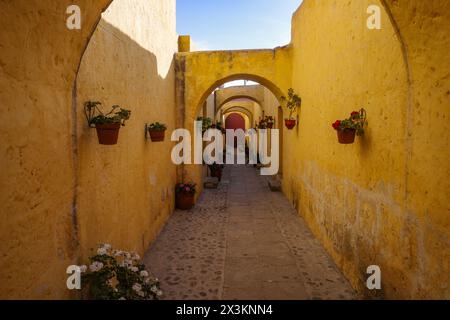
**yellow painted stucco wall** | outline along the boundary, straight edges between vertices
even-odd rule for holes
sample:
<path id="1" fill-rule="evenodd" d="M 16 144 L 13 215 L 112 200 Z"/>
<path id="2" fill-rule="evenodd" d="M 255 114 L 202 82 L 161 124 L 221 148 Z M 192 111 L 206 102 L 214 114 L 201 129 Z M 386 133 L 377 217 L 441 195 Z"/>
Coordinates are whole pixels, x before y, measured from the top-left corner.
<path id="1" fill-rule="evenodd" d="M 0 269 L 0 299 L 23 298 L 55 298 L 68 296 L 65 287 L 67 265 L 76 262 L 76 245 L 72 219 L 74 191 L 74 173 L 71 132 L 72 124 L 72 94 L 75 77 L 82 53 L 101 12 L 112 1 L 108 0 L 91 1 L 87 0 L 69 1 L 18 0 L 14 1 L 0 1 L 0 98 L 4 125 L 0 130 L 0 162 L 3 169 L 0 173 L 0 200 L 2 204 L 0 231 Z M 83 29 L 71 31 L 66 28 L 66 8 L 74 3 L 87 10 L 82 10 Z"/>
<path id="2" fill-rule="evenodd" d="M 449 34 L 448 5 L 445 1 L 432 1 L 431 9 L 423 2 L 411 0 L 409 4 L 392 1 L 393 8 L 401 17 L 400 33 L 382 3 L 378 1 L 317 1 L 305 0 L 293 18 L 293 71 L 292 86 L 303 98 L 299 126 L 293 131 L 285 131 L 283 189 L 356 289 L 365 295 L 389 298 L 449 298 L 450 253 L 449 162 L 448 134 L 449 130 L 449 68 L 448 63 L 449 41 L 443 35 Z M 330 123 L 348 117 L 349 113 L 362 107 L 367 110 L 369 123 L 366 134 L 353 145 L 345 146 L 338 144 L 336 134 Z M 378 265 L 382 268 L 383 290 L 375 294 L 365 289 L 366 270 L 369 265 Z M 382 10 L 382 30 L 369 30 L 366 26 L 367 6 L 377 4 Z M 411 19 L 419 25 L 411 28 Z"/>
<path id="3" fill-rule="evenodd" d="M 43 299 L 77 297 L 67 291 L 66 284 L 66 268 L 70 265 L 80 263 L 90 248 L 99 242 L 110 241 L 119 246 L 140 252 L 152 240 L 166 218 L 170 208 L 175 170 L 171 167 L 169 144 L 154 145 L 144 141 L 144 123 L 163 120 L 174 129 L 175 105 L 173 55 L 176 48 L 175 19 L 175 1 L 136 1 L 116 0 L 101 23 L 88 48 L 79 73 L 80 61 L 103 11 L 112 0 L 67 0 L 56 1 L 18 0 L 0 2 L 0 100 L 5 124 L 0 131 L 0 161 L 3 169 L 0 174 L 1 199 L 0 254 L 0 299 L 24 298 Z M 133 119 L 121 130 L 119 146 L 106 148 L 99 146 L 95 136 L 95 130 L 88 130 L 81 110 L 84 99 L 100 99 L 108 106 L 117 103 L 133 110 Z M 69 30 L 66 26 L 66 8 L 73 3 L 81 8 L 82 30 Z M 76 74 L 84 81 L 78 81 L 78 90 L 74 90 Z M 142 32 L 137 31 L 140 23 L 148 27 Z M 165 178 L 163 182 L 159 173 L 164 170 Z M 151 8 L 142 8 L 144 2 Z"/>
<path id="4" fill-rule="evenodd" d="M 245 98 L 253 100 L 258 103 L 262 105 L 264 101 L 264 87 L 260 85 L 247 85 L 245 86 L 233 86 L 221 89 L 216 91 L 216 99 L 217 107 L 219 108 L 225 104 L 233 100 L 241 98 Z"/>
<path id="5" fill-rule="evenodd" d="M 217 119 L 220 119 L 225 114 L 231 111 L 235 111 L 237 109 L 241 109 L 241 113 L 246 113 L 249 119 L 251 126 L 254 127 L 256 122 L 262 114 L 262 110 L 261 106 L 253 101 L 249 100 L 235 100 L 227 103 L 222 106 L 217 115 Z"/>
<path id="6" fill-rule="evenodd" d="M 88 47 L 82 62 L 77 84 L 78 118 L 78 212 L 81 253 L 84 258 L 100 243 L 110 243 L 114 246 L 143 254 L 161 229 L 174 207 L 174 188 L 177 179 L 175 166 L 171 160 L 171 150 L 174 145 L 170 140 L 170 134 L 176 127 L 176 117 L 173 56 L 177 48 L 177 35 L 175 29 L 175 1 L 115 0 L 105 13 Z M 118 146 L 100 146 L 98 142 L 95 129 L 89 129 L 84 118 L 83 103 L 89 101 L 103 101 L 105 110 L 116 104 L 132 111 L 132 117 L 120 131 Z M 153 143 L 144 137 L 144 126 L 154 122 L 166 123 L 168 127 L 166 140 L 162 143 Z"/>

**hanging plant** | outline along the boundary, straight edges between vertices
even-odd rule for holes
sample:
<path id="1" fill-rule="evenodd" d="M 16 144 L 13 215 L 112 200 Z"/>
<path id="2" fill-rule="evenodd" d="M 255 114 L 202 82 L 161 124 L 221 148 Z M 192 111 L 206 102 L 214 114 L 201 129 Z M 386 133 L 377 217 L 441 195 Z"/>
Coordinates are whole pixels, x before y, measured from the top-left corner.
<path id="1" fill-rule="evenodd" d="M 288 91 L 288 97 L 282 96 L 281 98 L 281 102 L 285 104 L 289 111 L 289 118 L 285 118 L 285 124 L 288 129 L 291 130 L 296 126 L 296 121 L 293 117 L 294 112 L 300 107 L 301 107 L 302 101 L 301 97 L 295 93 L 294 89 L 290 88 Z"/>
<path id="2" fill-rule="evenodd" d="M 130 119 L 131 111 L 124 109 L 117 105 L 113 106 L 110 112 L 106 113 L 103 113 L 99 106 L 101 106 L 101 102 L 95 102 L 89 101 L 85 103 L 84 108 L 86 118 L 90 127 L 96 127 L 98 139 L 100 144 L 105 145 L 116 145 L 118 141 L 118 137 L 121 126 L 125 126 L 125 122 Z"/>
<path id="3" fill-rule="evenodd" d="M 363 136 L 365 131 L 364 132 L 364 127 L 367 123 L 366 118 L 366 112 L 363 108 L 358 112 L 356 111 L 352 112 L 349 118 L 344 120 L 338 120 L 331 125 L 337 132 L 339 144 L 353 144 L 356 136 Z"/>
<path id="4" fill-rule="evenodd" d="M 161 142 L 165 140 L 165 133 L 167 129 L 167 126 L 164 124 L 158 122 L 150 124 L 147 128 L 147 130 L 149 134 L 152 141 L 155 142 Z"/>

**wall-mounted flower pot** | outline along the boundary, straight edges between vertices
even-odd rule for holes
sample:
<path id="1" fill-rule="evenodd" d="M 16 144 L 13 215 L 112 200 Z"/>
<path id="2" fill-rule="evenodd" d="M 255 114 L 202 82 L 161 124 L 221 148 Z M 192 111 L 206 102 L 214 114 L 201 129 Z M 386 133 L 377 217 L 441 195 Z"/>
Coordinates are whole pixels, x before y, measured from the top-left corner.
<path id="1" fill-rule="evenodd" d="M 287 129 L 291 130 L 295 128 L 296 124 L 296 120 L 292 119 L 285 119 L 285 124 L 287 128 Z"/>
<path id="2" fill-rule="evenodd" d="M 356 130 L 337 130 L 338 140 L 340 144 L 352 144 L 355 142 Z"/>
<path id="3" fill-rule="evenodd" d="M 190 193 L 178 193 L 176 196 L 176 205 L 177 209 L 184 210 L 189 210 L 193 208 L 195 199 L 195 195 Z"/>
<path id="4" fill-rule="evenodd" d="M 102 145 L 116 145 L 118 141 L 118 138 L 121 125 L 120 123 L 117 123 L 113 124 L 96 124 L 96 129 L 99 142 Z"/>
<path id="5" fill-rule="evenodd" d="M 163 142 L 165 139 L 165 130 L 149 130 L 150 137 L 152 142 Z"/>

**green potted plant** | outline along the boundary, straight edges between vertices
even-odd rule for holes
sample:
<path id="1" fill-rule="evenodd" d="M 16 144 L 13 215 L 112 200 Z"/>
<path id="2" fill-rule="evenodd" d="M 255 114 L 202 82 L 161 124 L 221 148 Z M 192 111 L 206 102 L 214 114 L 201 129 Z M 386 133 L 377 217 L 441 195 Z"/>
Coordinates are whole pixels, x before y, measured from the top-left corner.
<path id="1" fill-rule="evenodd" d="M 177 184 L 176 187 L 176 207 L 181 210 L 189 210 L 194 206 L 196 190 L 196 184 L 190 183 L 186 183 L 188 184 Z"/>
<path id="2" fill-rule="evenodd" d="M 267 129 L 273 129 L 275 122 L 274 117 L 270 116 L 265 116 L 265 119 L 264 119 Z"/>
<path id="3" fill-rule="evenodd" d="M 116 145 L 118 141 L 118 137 L 121 126 L 125 126 L 125 122 L 130 119 L 131 111 L 124 109 L 117 105 L 113 106 L 111 111 L 107 113 L 103 113 L 99 107 L 102 104 L 99 102 L 95 102 L 89 101 L 85 103 L 85 113 L 88 123 L 90 127 L 96 127 L 98 139 L 100 144 L 105 145 Z"/>
<path id="4" fill-rule="evenodd" d="M 263 118 L 261 117 L 260 116 L 259 121 L 257 124 L 257 128 L 260 129 L 267 129 L 267 123 L 265 117 Z"/>
<path id="5" fill-rule="evenodd" d="M 119 250 L 114 250 L 110 244 L 104 244 L 99 247 L 95 255 L 91 256 L 89 266 L 84 265 L 80 267 L 81 275 L 81 282 L 84 296 L 88 299 L 93 300 L 159 300 L 163 294 L 160 288 L 159 280 L 155 278 L 147 271 L 138 254 Z"/>
<path id="6" fill-rule="evenodd" d="M 147 128 L 148 133 L 149 132 L 150 137 L 153 142 L 161 142 L 165 140 L 165 133 L 167 129 L 167 126 L 164 124 L 158 122 L 150 124 Z"/>
<path id="7" fill-rule="evenodd" d="M 291 130 L 296 126 L 296 121 L 293 117 L 293 113 L 301 106 L 302 101 L 301 97 L 294 92 L 294 89 L 290 88 L 288 91 L 288 97 L 282 96 L 281 99 L 282 103 L 286 104 L 286 106 L 289 110 L 290 111 L 289 118 L 285 119 L 285 124 L 288 129 Z"/>
<path id="8" fill-rule="evenodd" d="M 226 133 L 226 130 L 223 126 L 222 122 L 218 122 L 217 121 L 216 126 L 215 128 L 219 130 L 224 134 Z"/>
<path id="9" fill-rule="evenodd" d="M 212 119 L 210 118 L 198 117 L 197 120 L 198 121 L 202 122 L 202 130 L 203 134 L 205 132 L 212 127 L 213 123 Z"/>
<path id="10" fill-rule="evenodd" d="M 331 125 L 337 132 L 339 144 L 353 144 L 355 140 L 356 135 L 361 136 L 364 134 L 364 127 L 366 123 L 366 113 L 364 109 L 362 109 L 358 112 L 356 111 L 352 112 L 349 118 L 344 120 L 338 120 Z"/>

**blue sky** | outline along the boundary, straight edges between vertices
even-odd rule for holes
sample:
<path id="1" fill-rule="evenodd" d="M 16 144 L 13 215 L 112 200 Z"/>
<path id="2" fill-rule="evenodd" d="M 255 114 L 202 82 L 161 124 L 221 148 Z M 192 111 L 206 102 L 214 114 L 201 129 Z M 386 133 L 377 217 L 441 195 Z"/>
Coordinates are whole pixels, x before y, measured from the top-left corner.
<path id="1" fill-rule="evenodd" d="M 177 32 L 181 35 L 190 35 L 198 50 L 221 50 L 244 49 L 271 48 L 290 43 L 291 16 L 303 0 L 177 0 Z"/>

